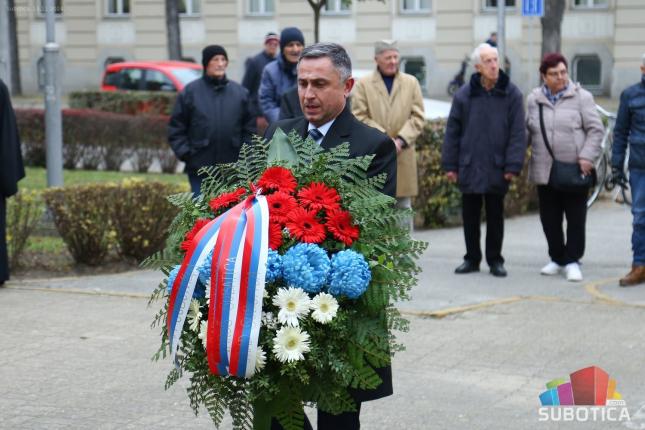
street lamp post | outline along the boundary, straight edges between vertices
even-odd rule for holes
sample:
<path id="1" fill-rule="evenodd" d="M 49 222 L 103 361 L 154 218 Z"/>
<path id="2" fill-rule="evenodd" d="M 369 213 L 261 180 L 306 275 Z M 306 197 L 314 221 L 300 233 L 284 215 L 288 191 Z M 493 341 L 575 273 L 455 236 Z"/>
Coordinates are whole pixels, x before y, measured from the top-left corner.
<path id="1" fill-rule="evenodd" d="M 45 71 L 45 85 L 44 89 L 45 107 L 46 149 L 47 183 L 49 187 L 63 186 L 62 132 L 61 100 L 58 73 L 59 53 L 60 49 L 55 40 L 55 0 L 47 0 L 45 4 L 46 26 L 46 43 L 43 48 Z"/>

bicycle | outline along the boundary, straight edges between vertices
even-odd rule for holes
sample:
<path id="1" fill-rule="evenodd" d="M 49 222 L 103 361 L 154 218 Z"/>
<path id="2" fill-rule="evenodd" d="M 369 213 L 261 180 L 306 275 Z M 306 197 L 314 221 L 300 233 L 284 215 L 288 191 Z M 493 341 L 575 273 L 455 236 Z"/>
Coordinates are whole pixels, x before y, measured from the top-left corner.
<path id="1" fill-rule="evenodd" d="M 631 206 L 631 192 L 629 188 L 629 172 L 628 168 L 629 152 L 629 147 L 627 150 L 623 170 L 625 177 L 628 181 L 617 183 L 612 179 L 611 161 L 613 140 L 613 131 L 616 119 L 616 114 L 603 109 L 600 105 L 595 106 L 601 116 L 607 123 L 601 144 L 601 155 L 595 163 L 595 167 L 597 179 L 596 184 L 591 190 L 587 202 L 587 208 L 591 207 L 603 190 L 612 193 L 612 200 L 626 204 Z"/>

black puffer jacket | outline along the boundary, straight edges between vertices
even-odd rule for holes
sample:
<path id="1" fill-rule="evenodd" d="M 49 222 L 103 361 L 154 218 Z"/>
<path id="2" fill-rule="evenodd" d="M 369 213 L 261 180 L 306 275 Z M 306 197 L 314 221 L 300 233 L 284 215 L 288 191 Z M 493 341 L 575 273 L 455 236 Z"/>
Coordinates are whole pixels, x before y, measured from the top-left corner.
<path id="1" fill-rule="evenodd" d="M 194 172 L 202 167 L 216 164 L 233 162 L 237 160 L 242 143 L 251 141 L 251 135 L 255 132 L 254 119 L 250 112 L 250 107 L 248 91 L 238 83 L 226 79 L 218 80 L 206 76 L 187 85 L 178 97 L 173 110 L 168 129 L 168 139 L 171 147 L 178 158 L 186 163 L 185 172 Z"/>
<path id="2" fill-rule="evenodd" d="M 504 173 L 519 174 L 522 168 L 526 149 L 523 97 L 518 88 L 511 83 L 507 75 L 501 71 L 496 86 L 487 92 L 481 84 L 481 75 L 477 73 L 473 74 L 469 85 L 462 86 L 455 95 L 447 123 L 442 155 L 442 169 L 447 172 L 458 172 L 458 182 L 461 192 L 481 194 L 488 193 L 505 194 L 508 190 L 508 183 L 504 178 Z"/>

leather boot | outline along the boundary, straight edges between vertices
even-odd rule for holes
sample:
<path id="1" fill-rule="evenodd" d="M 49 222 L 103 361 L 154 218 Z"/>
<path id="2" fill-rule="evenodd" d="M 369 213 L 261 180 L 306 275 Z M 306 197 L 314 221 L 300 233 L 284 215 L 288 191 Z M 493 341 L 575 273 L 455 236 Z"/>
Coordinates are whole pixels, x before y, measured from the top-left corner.
<path id="1" fill-rule="evenodd" d="M 645 282 L 645 266 L 632 266 L 632 270 L 624 277 L 619 280 L 619 286 L 625 287 L 634 286 Z"/>

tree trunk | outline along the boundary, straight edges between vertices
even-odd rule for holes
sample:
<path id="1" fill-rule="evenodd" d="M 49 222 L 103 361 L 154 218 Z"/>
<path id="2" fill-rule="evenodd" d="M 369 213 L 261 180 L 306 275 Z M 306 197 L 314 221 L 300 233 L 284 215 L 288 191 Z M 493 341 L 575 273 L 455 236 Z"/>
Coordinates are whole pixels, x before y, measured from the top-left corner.
<path id="1" fill-rule="evenodd" d="M 10 63 L 11 71 L 11 86 L 13 95 L 17 95 L 22 94 L 20 71 L 20 62 L 18 45 L 17 34 L 17 25 L 15 9 L 15 0 L 8 0 L 7 4 L 9 11 L 8 17 L 9 19 L 9 35 L 10 51 L 11 65 Z"/>
<path id="2" fill-rule="evenodd" d="M 180 25 L 178 5 L 178 0 L 165 0 L 166 12 L 167 37 L 168 53 L 169 59 L 179 61 L 182 59 L 182 55 L 180 31 Z"/>
<path id="3" fill-rule="evenodd" d="M 545 15 L 541 18 L 542 30 L 542 42 L 541 57 L 550 52 L 560 52 L 561 48 L 561 26 L 566 2 L 563 0 L 545 0 Z"/>

